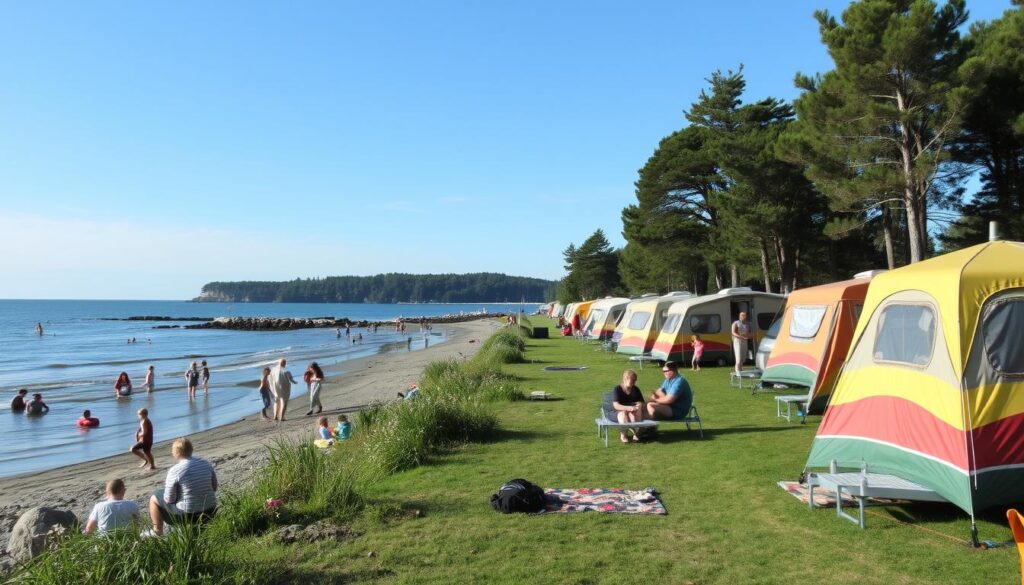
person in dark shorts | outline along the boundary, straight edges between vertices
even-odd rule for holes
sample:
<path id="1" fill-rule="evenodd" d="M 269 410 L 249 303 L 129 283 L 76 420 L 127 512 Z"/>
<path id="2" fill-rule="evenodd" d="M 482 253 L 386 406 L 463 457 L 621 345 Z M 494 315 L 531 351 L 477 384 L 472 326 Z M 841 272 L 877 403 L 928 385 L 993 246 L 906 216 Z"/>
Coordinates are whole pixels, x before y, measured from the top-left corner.
<path id="1" fill-rule="evenodd" d="M 196 362 L 191 362 L 190 366 L 186 371 L 184 376 L 188 387 L 188 395 L 190 400 L 195 398 L 196 391 L 199 381 L 199 370 Z"/>
<path id="2" fill-rule="evenodd" d="M 153 441 L 153 427 L 152 423 L 148 417 L 148 410 L 144 408 L 138 411 L 138 415 L 140 423 L 139 428 L 136 433 L 136 442 L 129 451 L 144 461 L 139 467 L 147 467 L 151 470 L 156 470 L 154 458 L 151 452 Z"/>
<path id="3" fill-rule="evenodd" d="M 261 420 L 266 421 L 271 420 L 267 414 L 267 410 L 275 402 L 270 390 L 270 384 L 269 379 L 271 371 L 270 367 L 264 367 L 262 373 L 258 390 L 263 404 L 263 407 L 261 411 Z"/>
<path id="4" fill-rule="evenodd" d="M 201 377 L 202 383 L 204 390 L 204 395 L 208 395 L 210 374 L 210 371 L 208 366 L 206 360 L 201 360 Z"/>
<path id="5" fill-rule="evenodd" d="M 612 405 L 616 412 L 617 420 L 621 423 L 644 421 L 644 398 L 639 388 L 636 384 L 637 374 L 634 370 L 628 369 L 623 373 L 621 384 L 616 386 L 613 390 L 614 397 Z M 624 443 L 629 442 L 624 429 L 620 431 L 620 441 Z M 636 429 L 629 429 L 633 434 L 633 442 L 640 442 Z"/>

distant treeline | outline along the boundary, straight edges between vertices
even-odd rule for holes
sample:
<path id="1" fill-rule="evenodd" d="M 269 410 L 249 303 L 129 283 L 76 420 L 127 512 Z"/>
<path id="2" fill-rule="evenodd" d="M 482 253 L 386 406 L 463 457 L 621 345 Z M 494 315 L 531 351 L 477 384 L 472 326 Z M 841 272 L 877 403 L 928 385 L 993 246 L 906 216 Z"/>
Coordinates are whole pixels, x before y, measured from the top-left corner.
<path id="1" fill-rule="evenodd" d="M 555 281 L 493 273 L 449 274 L 412 274 L 390 273 L 372 276 L 343 276 L 303 279 L 282 282 L 264 281 L 212 282 L 203 286 L 197 301 L 224 302 L 301 302 L 368 303 L 433 302 L 454 303 L 493 302 L 541 302 L 554 296 L 556 285 Z"/>

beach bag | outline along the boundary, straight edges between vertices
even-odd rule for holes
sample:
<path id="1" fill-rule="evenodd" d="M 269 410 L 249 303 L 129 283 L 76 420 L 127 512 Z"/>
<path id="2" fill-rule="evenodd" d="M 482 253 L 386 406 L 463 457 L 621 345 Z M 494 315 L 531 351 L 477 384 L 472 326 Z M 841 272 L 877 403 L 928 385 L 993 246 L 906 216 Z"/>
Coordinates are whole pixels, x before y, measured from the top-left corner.
<path id="1" fill-rule="evenodd" d="M 520 512 L 525 513 L 534 513 L 542 511 L 544 507 L 544 493 L 542 488 L 524 479 L 512 479 L 501 486 L 496 494 L 491 495 L 491 505 L 497 511 L 504 514 Z"/>

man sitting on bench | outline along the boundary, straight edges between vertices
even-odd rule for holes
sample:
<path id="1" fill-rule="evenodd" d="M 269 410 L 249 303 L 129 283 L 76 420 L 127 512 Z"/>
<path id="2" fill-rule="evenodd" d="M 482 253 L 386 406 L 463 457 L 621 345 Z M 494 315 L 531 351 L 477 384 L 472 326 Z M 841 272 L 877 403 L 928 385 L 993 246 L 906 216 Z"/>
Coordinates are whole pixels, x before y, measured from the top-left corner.
<path id="1" fill-rule="evenodd" d="M 662 369 L 664 375 L 664 379 L 659 389 L 653 393 L 647 403 L 647 411 L 650 418 L 661 420 L 675 420 L 685 418 L 691 409 L 693 398 L 692 391 L 688 383 L 678 372 L 678 367 L 675 363 L 667 362 Z"/>

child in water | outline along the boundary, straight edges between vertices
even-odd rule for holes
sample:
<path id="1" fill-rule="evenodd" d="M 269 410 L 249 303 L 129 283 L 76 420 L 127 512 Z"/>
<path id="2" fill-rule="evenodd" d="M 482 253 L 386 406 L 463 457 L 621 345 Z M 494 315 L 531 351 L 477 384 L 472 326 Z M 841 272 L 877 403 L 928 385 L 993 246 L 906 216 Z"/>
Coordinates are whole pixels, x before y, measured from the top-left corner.
<path id="1" fill-rule="evenodd" d="M 351 424 L 348 420 L 347 416 L 341 413 L 338 418 L 336 427 L 334 431 L 334 437 L 339 440 L 345 440 L 351 437 Z"/>
<path id="2" fill-rule="evenodd" d="M 692 371 L 700 371 L 700 363 L 704 350 L 704 343 L 698 334 L 694 334 L 691 338 L 693 348 Z"/>
<path id="3" fill-rule="evenodd" d="M 77 426 L 85 428 L 98 427 L 100 423 L 99 418 L 93 417 L 90 410 L 86 409 L 83 413 L 81 418 L 77 420 Z"/>

